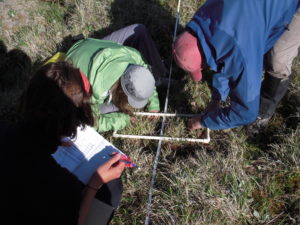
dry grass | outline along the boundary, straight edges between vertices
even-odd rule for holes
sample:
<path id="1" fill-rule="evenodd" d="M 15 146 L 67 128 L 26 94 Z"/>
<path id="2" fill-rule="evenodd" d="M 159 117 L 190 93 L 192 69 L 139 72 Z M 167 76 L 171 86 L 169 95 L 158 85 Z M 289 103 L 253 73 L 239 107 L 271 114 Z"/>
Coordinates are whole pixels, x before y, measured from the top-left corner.
<path id="1" fill-rule="evenodd" d="M 267 130 L 255 138 L 248 137 L 244 128 L 212 132 L 212 140 L 208 145 L 177 142 L 163 142 L 158 166 L 150 220 L 152 224 L 193 224 L 197 225 L 220 224 L 300 224 L 300 129 L 299 124 L 300 104 L 300 56 L 295 60 L 293 68 L 297 75 L 294 79 L 289 92 L 280 105 Z M 164 60 L 170 61 L 170 51 L 175 19 L 177 0 L 80 0 L 43 1 L 35 0 L 0 0 L 0 38 L 3 42 L 0 46 L 0 57 L 4 59 L 0 61 L 1 74 L 0 119 L 17 120 L 17 115 L 15 109 L 19 94 L 25 85 L 31 70 L 59 49 L 65 49 L 70 45 L 72 36 L 82 33 L 86 36 L 100 37 L 113 30 L 132 23 L 144 23 L 154 39 Z M 140 166 L 142 170 L 128 170 L 123 174 L 124 188 L 122 203 L 111 224 L 144 224 L 153 164 L 157 148 L 157 141 L 121 139 L 113 138 L 110 131 L 103 135 L 129 155 Z M 168 112 L 187 113 L 197 113 L 204 109 L 210 98 L 209 82 L 194 84 L 175 65 L 173 77 L 181 81 L 171 88 Z M 122 131 L 122 133 L 157 135 L 160 128 L 161 120 L 147 120 L 138 118 L 136 123 Z M 179 137 L 198 137 L 199 133 L 189 133 L 186 128 L 186 120 L 181 118 L 169 118 L 166 124 L 165 135 Z M 182 2 L 179 32 L 195 11 L 205 1 L 187 0 Z M 159 92 L 163 104 L 166 90 L 160 87 Z M 9 88 L 2 86 L 5 81 Z M 208 79 L 211 71 L 206 71 Z"/>

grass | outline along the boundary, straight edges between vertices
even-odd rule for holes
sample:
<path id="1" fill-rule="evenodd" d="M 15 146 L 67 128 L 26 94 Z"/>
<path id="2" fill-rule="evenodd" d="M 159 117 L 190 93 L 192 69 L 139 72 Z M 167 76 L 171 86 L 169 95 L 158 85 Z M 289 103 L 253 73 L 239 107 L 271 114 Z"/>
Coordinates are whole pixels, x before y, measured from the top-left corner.
<path id="1" fill-rule="evenodd" d="M 299 125 L 300 111 L 300 79 L 300 57 L 298 56 L 293 65 L 295 76 L 289 91 L 279 106 L 266 131 L 253 138 L 248 136 L 245 128 L 238 128 L 227 131 L 212 131 L 212 141 L 208 144 L 200 144 L 180 142 L 163 142 L 158 166 L 150 218 L 151 224 L 208 225 L 234 224 L 238 225 L 245 224 L 249 225 L 266 224 L 300 224 L 300 129 Z M 163 60 L 169 63 L 171 59 L 170 54 L 177 4 L 177 0 L 83 0 L 79 1 L 69 0 L 52 1 L 30 0 L 25 1 L 11 0 L 0 0 L 0 70 L 1 91 L 0 100 L 0 119 L 14 121 L 18 119 L 16 107 L 20 95 L 32 71 L 46 59 L 60 49 L 68 49 L 71 37 L 82 33 L 87 37 L 102 37 L 114 30 L 133 23 L 142 23 L 146 25 L 158 48 Z M 102 134 L 110 141 L 129 155 L 142 168 L 138 170 L 126 170 L 123 175 L 124 191 L 122 202 L 111 224 L 144 224 L 153 165 L 157 148 L 157 141 L 143 140 L 117 139 L 112 137 L 112 131 Z M 201 83 L 194 83 L 179 69 L 174 64 L 172 78 L 181 80 L 170 89 L 168 113 L 198 113 L 204 110 L 210 99 L 210 85 L 211 71 L 205 71 L 205 80 Z M 122 131 L 122 133 L 153 135 L 158 135 L 162 119 L 152 120 L 138 117 L 133 124 Z M 183 118 L 169 118 L 166 122 L 165 135 L 177 137 L 200 137 L 202 132 L 189 132 L 186 128 L 187 121 Z M 196 10 L 205 1 L 184 0 L 181 6 L 179 33 L 190 19 Z M 162 87 L 158 91 L 163 106 L 166 93 Z"/>

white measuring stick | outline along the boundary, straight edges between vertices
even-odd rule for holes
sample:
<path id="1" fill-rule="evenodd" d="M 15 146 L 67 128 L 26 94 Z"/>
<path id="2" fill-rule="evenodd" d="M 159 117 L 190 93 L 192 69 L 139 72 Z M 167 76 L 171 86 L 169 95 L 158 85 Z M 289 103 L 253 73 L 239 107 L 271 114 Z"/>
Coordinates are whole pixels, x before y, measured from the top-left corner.
<path id="1" fill-rule="evenodd" d="M 207 136 L 205 139 L 187 138 L 168 137 L 166 136 L 152 136 L 136 135 L 132 135 L 118 134 L 117 135 L 116 130 L 113 134 L 114 137 L 128 138 L 133 139 L 143 139 L 152 140 L 169 141 L 175 141 L 190 142 L 207 143 L 211 142 L 210 141 L 209 129 L 207 129 Z"/>
<path id="2" fill-rule="evenodd" d="M 154 116 L 165 117 L 163 116 L 168 117 L 190 117 L 199 116 L 202 114 L 185 114 L 169 113 L 159 113 L 143 112 L 134 112 L 134 115 L 147 116 Z"/>

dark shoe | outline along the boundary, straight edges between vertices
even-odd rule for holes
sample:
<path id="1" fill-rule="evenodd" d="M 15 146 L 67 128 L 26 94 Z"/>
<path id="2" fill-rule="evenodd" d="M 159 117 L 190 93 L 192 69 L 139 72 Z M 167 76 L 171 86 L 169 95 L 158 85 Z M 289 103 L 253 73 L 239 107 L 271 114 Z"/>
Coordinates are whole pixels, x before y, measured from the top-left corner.
<path id="1" fill-rule="evenodd" d="M 256 121 L 253 123 L 247 126 L 247 133 L 252 136 L 254 136 L 264 131 L 266 128 L 270 119 L 270 117 L 264 118 L 258 117 Z"/>
<path id="2" fill-rule="evenodd" d="M 261 93 L 260 98 L 260 110 L 259 115 L 266 115 L 270 118 L 274 113 L 275 111 L 277 106 L 288 90 L 288 88 L 294 76 L 294 72 L 287 78 L 286 79 L 274 77 L 266 73 L 265 78 L 262 83 Z"/>

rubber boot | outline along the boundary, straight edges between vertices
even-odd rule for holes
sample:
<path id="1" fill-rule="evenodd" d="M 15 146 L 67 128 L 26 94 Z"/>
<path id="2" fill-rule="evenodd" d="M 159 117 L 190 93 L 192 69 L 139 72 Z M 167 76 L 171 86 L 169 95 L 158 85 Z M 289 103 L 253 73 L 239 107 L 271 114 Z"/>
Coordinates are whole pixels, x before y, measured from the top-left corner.
<path id="1" fill-rule="evenodd" d="M 260 102 L 260 109 L 259 114 L 256 121 L 248 126 L 247 127 L 247 131 L 249 136 L 255 136 L 266 128 L 269 121 L 275 111 L 277 106 L 287 91 L 290 83 L 293 77 L 292 73 L 288 78 L 284 79 L 277 78 L 266 74 L 266 76 L 262 84 Z"/>
<path id="2" fill-rule="evenodd" d="M 266 76 L 262 84 L 260 102 L 260 108 L 259 117 L 263 119 L 266 118 L 271 118 L 275 111 L 277 106 L 286 93 L 293 77 L 292 73 L 287 79 L 277 78 L 266 74 Z"/>

